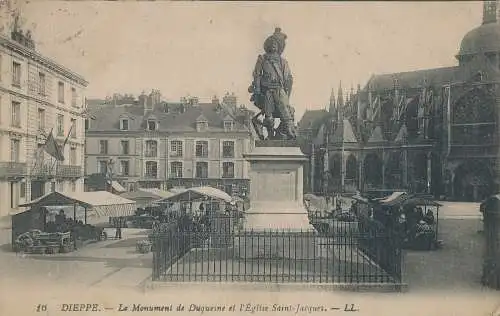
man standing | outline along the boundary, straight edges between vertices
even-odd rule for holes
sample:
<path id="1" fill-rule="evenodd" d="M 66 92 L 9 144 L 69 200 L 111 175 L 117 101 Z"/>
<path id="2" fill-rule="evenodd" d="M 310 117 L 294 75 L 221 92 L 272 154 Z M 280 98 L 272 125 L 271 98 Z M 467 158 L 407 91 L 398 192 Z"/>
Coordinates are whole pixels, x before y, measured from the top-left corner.
<path id="1" fill-rule="evenodd" d="M 123 222 L 122 224 L 123 220 L 124 222 L 123 217 L 118 217 L 116 218 L 115 219 L 115 223 L 116 229 L 115 238 L 118 239 L 122 239 L 122 228 Z"/>

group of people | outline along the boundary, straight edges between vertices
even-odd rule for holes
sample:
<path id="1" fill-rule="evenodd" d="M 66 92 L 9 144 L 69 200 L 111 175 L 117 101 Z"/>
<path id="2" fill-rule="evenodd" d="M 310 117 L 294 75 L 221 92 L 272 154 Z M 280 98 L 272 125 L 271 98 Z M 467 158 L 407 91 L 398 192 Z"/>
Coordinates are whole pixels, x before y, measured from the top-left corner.
<path id="1" fill-rule="evenodd" d="M 420 239 L 434 238 L 434 231 L 433 227 L 435 224 L 435 218 L 434 214 L 430 208 L 424 213 L 423 208 L 418 206 L 409 208 L 401 213 L 401 221 L 404 226 L 408 241 L 413 242 L 417 241 Z"/>

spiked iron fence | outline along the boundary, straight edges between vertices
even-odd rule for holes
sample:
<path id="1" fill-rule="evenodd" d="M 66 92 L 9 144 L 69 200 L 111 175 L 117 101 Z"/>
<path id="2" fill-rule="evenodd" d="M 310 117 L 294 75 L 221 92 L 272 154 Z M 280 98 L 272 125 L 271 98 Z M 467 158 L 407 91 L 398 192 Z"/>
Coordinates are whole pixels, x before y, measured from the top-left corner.
<path id="1" fill-rule="evenodd" d="M 278 283 L 297 282 L 332 283 L 390 283 L 399 284 L 401 280 L 401 249 L 399 239 L 395 234 L 355 222 L 347 222 L 331 221 L 328 229 L 322 228 L 315 232 L 263 231 L 242 231 L 238 220 L 226 215 L 211 219 L 211 224 L 204 228 L 193 226 L 188 228 L 170 225 L 168 229 L 156 233 L 151 236 L 153 247 L 153 280 L 158 281 L 196 282 L 203 281 L 236 282 L 274 282 Z"/>

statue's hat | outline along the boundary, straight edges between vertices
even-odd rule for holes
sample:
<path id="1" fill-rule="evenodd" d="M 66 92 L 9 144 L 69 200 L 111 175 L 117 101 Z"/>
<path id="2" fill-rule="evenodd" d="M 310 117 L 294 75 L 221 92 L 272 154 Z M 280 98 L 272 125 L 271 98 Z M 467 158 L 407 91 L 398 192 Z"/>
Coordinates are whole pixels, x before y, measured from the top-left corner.
<path id="1" fill-rule="evenodd" d="M 274 40 L 278 43 L 278 53 L 280 54 L 284 51 L 285 45 L 285 40 L 287 39 L 287 35 L 281 32 L 281 28 L 277 27 L 272 35 L 267 38 L 264 44 L 264 49 L 267 53 L 269 50 Z"/>

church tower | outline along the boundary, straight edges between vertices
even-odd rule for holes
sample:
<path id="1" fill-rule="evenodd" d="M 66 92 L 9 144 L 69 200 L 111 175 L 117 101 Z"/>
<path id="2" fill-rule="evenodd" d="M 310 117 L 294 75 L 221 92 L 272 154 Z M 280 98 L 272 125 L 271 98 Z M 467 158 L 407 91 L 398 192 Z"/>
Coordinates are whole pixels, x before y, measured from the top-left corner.
<path id="1" fill-rule="evenodd" d="M 337 122 L 340 122 L 343 118 L 344 104 L 344 100 L 342 88 L 342 82 L 340 82 L 339 85 L 337 99 Z"/>
<path id="2" fill-rule="evenodd" d="M 482 24 L 495 23 L 499 21 L 499 11 L 500 7 L 499 4 L 500 0 L 495 0 L 493 1 L 484 1 L 483 6 L 483 20 Z"/>
<path id="3" fill-rule="evenodd" d="M 330 115 L 334 115 L 335 111 L 336 111 L 335 104 L 335 100 L 334 89 L 332 88 L 330 97 L 329 108 L 328 113 L 329 111 Z"/>

